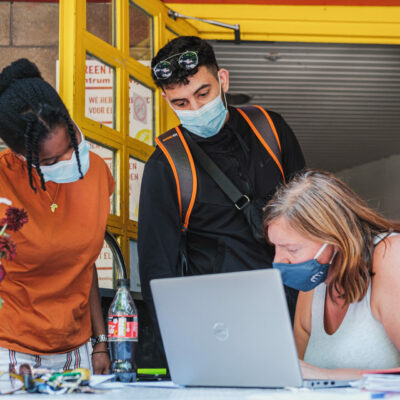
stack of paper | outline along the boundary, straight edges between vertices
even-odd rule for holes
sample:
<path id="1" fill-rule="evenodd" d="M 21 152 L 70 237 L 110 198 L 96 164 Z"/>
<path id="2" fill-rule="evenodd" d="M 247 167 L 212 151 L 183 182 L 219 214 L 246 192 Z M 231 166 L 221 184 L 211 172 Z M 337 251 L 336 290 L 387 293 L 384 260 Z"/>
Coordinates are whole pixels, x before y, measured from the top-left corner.
<path id="1" fill-rule="evenodd" d="M 116 375 L 92 375 L 90 379 L 90 387 L 97 389 L 121 389 L 127 387 L 146 387 L 171 388 L 179 388 L 179 386 L 175 384 L 171 381 L 151 381 L 129 382 L 121 382 L 111 381 Z"/>
<path id="2" fill-rule="evenodd" d="M 380 370 L 373 370 L 365 371 L 361 380 L 355 382 L 352 386 L 360 388 L 365 390 L 379 392 L 400 392 L 400 368 L 392 368 L 394 369 Z"/>
<path id="3" fill-rule="evenodd" d="M 365 374 L 362 379 L 360 383 L 361 388 L 371 391 L 388 392 L 400 392 L 400 374 Z"/>

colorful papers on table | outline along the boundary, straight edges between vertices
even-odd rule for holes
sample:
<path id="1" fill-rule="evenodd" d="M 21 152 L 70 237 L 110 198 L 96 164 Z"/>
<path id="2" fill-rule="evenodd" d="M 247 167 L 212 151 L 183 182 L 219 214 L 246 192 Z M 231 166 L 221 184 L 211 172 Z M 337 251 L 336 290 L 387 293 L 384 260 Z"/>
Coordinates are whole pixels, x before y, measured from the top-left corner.
<path id="1" fill-rule="evenodd" d="M 169 388 L 176 388 L 181 387 L 170 381 L 151 381 L 129 382 L 117 382 L 113 381 L 114 375 L 92 375 L 90 381 L 90 387 L 97 389 L 120 389 L 128 387 L 146 387 Z"/>

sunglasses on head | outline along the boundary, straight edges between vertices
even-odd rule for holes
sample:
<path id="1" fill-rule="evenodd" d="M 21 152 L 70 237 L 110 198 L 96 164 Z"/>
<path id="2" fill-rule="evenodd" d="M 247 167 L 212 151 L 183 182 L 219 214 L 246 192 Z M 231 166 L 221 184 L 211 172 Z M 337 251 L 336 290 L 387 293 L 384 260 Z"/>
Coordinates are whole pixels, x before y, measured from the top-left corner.
<path id="1" fill-rule="evenodd" d="M 157 63 L 153 69 L 154 74 L 158 80 L 163 80 L 167 79 L 171 76 L 173 72 L 173 68 L 172 63 L 168 60 L 178 57 L 177 62 L 180 68 L 182 68 L 188 71 L 193 70 L 198 64 L 198 53 L 195 51 L 184 51 L 186 52 L 176 54 L 169 57 Z"/>

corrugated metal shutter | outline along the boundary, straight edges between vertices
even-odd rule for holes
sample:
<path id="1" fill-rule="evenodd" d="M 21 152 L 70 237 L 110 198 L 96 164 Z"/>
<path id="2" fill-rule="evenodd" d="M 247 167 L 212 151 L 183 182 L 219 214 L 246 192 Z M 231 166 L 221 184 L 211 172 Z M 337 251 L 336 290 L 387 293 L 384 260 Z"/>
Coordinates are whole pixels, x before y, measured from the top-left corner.
<path id="1" fill-rule="evenodd" d="M 220 67 L 226 67 L 230 72 L 230 93 L 245 93 L 251 96 L 250 104 L 258 104 L 282 114 L 295 132 L 302 146 L 308 166 L 335 171 L 361 164 L 400 152 L 400 46 L 378 45 L 294 43 L 242 42 L 239 46 L 228 42 L 211 42 L 215 50 Z"/>

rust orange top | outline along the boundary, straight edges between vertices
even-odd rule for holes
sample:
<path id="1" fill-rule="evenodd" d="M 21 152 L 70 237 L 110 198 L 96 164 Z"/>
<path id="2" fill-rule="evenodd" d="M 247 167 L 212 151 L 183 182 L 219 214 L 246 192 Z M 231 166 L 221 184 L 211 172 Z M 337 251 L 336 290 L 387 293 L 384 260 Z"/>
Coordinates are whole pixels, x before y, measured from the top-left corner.
<path id="1" fill-rule="evenodd" d="M 39 176 L 33 171 L 34 185 L 39 188 L 35 195 L 29 184 L 26 163 L 8 149 L 0 153 L 0 196 L 11 200 L 13 206 L 26 209 L 30 221 L 17 232 L 9 232 L 17 247 L 17 255 L 12 262 L 7 262 L 3 257 L 2 262 L 7 273 L 5 278 L 0 284 L 0 295 L 5 302 L 0 311 L 0 347 L 33 354 L 47 354 L 67 352 L 80 346 L 88 340 L 91 335 L 89 296 L 92 280 L 93 266 L 102 248 L 110 203 L 109 197 L 113 192 L 115 183 L 108 168 L 103 160 L 94 153 L 90 153 L 90 167 L 83 179 L 72 183 L 60 184 L 57 192 L 58 183 L 50 182 L 45 183 L 49 194 L 40 189 Z M 59 205 L 53 214 L 50 207 L 53 197 L 58 192 L 54 202 Z M 4 216 L 6 205 L 0 203 L 0 217 Z"/>

